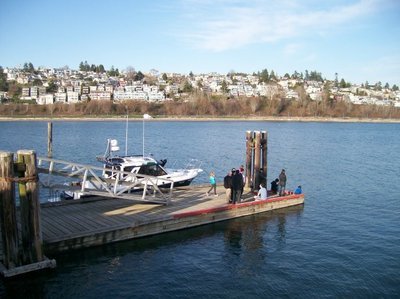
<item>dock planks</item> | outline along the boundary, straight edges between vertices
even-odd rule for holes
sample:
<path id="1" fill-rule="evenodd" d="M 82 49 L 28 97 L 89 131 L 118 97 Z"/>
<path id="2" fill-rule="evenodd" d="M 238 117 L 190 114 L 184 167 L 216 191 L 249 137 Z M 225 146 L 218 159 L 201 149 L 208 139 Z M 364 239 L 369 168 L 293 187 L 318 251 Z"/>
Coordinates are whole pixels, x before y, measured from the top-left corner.
<path id="1" fill-rule="evenodd" d="M 118 241 L 162 233 L 244 216 L 304 203 L 304 195 L 291 195 L 283 197 L 272 198 L 265 201 L 253 202 L 249 193 L 250 201 L 235 205 L 227 204 L 224 187 L 218 186 L 219 197 L 207 196 L 205 193 L 209 186 L 192 186 L 174 190 L 171 205 L 144 204 L 126 199 L 94 198 L 89 198 L 76 201 L 68 201 L 62 204 L 42 204 L 41 209 L 41 223 L 43 243 L 46 255 L 68 250 L 101 245 Z"/>

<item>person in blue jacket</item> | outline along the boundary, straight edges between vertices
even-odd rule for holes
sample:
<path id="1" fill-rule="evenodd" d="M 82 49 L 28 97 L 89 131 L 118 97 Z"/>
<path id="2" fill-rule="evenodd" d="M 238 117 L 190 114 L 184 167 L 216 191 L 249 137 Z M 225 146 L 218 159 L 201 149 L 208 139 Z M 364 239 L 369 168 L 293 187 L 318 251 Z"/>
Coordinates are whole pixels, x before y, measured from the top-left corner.
<path id="1" fill-rule="evenodd" d="M 294 194 L 302 194 L 302 187 L 299 185 L 295 191 Z"/>
<path id="2" fill-rule="evenodd" d="M 209 194 L 213 189 L 214 191 L 214 196 L 218 196 L 216 190 L 216 180 L 214 171 L 212 171 L 210 172 L 209 181 L 211 186 L 210 187 L 210 188 L 206 194 L 208 197 L 209 195 Z"/>

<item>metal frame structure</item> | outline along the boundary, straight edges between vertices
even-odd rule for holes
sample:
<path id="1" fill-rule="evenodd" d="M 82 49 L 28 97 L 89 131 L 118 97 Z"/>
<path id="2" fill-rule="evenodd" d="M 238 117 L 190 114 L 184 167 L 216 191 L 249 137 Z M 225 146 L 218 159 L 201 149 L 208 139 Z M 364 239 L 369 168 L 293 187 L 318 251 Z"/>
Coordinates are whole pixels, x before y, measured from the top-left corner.
<path id="1" fill-rule="evenodd" d="M 169 179 L 146 175 L 139 174 L 116 170 L 111 170 L 117 174 L 114 179 L 107 179 L 102 177 L 103 168 L 99 167 L 81 164 L 43 157 L 38 157 L 38 172 L 47 175 L 47 177 L 40 177 L 41 186 L 55 190 L 79 192 L 81 196 L 90 195 L 105 197 L 118 198 L 127 199 L 140 202 L 163 204 L 168 205 L 171 201 L 174 182 Z M 52 176 L 60 176 L 70 179 L 79 179 L 79 182 L 71 182 L 67 184 L 64 182 L 55 182 Z M 161 179 L 164 185 L 166 181 L 169 186 L 169 191 L 165 192 L 161 191 L 158 184 Z M 140 197 L 138 190 L 143 190 Z M 120 179 L 123 175 L 124 179 Z"/>

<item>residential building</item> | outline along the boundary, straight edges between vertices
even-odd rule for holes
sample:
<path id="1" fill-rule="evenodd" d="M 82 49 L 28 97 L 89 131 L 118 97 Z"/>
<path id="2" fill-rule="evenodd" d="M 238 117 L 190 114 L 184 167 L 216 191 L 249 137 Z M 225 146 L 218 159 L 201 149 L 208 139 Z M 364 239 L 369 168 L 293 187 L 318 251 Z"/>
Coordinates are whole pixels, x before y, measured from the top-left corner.
<path id="1" fill-rule="evenodd" d="M 57 92 L 56 94 L 55 92 L 55 97 L 54 102 L 57 103 L 67 103 L 67 93 L 65 92 Z"/>
<path id="2" fill-rule="evenodd" d="M 68 92 L 67 90 L 67 102 L 70 103 L 75 103 L 79 102 L 79 93 L 75 91 L 70 91 Z"/>
<path id="3" fill-rule="evenodd" d="M 93 100 L 99 100 L 106 101 L 106 100 L 110 101 L 111 99 L 111 93 L 109 92 L 95 91 L 97 92 L 91 92 L 89 95 L 90 99 Z"/>
<path id="4" fill-rule="evenodd" d="M 36 100 L 37 104 L 42 105 L 46 105 L 55 103 L 54 102 L 54 95 L 52 94 L 41 94 L 43 95 L 39 95 L 38 99 Z"/>

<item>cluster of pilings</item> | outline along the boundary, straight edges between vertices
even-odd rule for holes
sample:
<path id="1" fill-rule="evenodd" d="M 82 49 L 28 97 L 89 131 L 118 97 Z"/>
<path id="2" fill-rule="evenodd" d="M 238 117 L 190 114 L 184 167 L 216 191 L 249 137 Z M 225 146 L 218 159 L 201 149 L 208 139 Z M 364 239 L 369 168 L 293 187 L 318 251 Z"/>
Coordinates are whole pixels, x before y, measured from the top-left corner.
<path id="1" fill-rule="evenodd" d="M 246 131 L 246 178 L 245 187 L 251 191 L 258 190 L 260 183 L 267 183 L 267 131 Z"/>
<path id="2" fill-rule="evenodd" d="M 0 152 L 0 218 L 1 226 L 2 254 L 0 268 L 0 273 L 5 277 L 10 277 L 41 269 L 55 267 L 55 260 L 49 260 L 44 256 L 43 251 L 40 217 L 40 208 L 36 153 L 31 150 L 19 150 L 17 153 L 17 158 L 14 162 L 14 154 L 10 152 Z M 16 202 L 16 185 L 18 186 L 19 204 L 19 208 Z M 18 219 L 20 224 L 20 229 L 18 229 Z"/>

